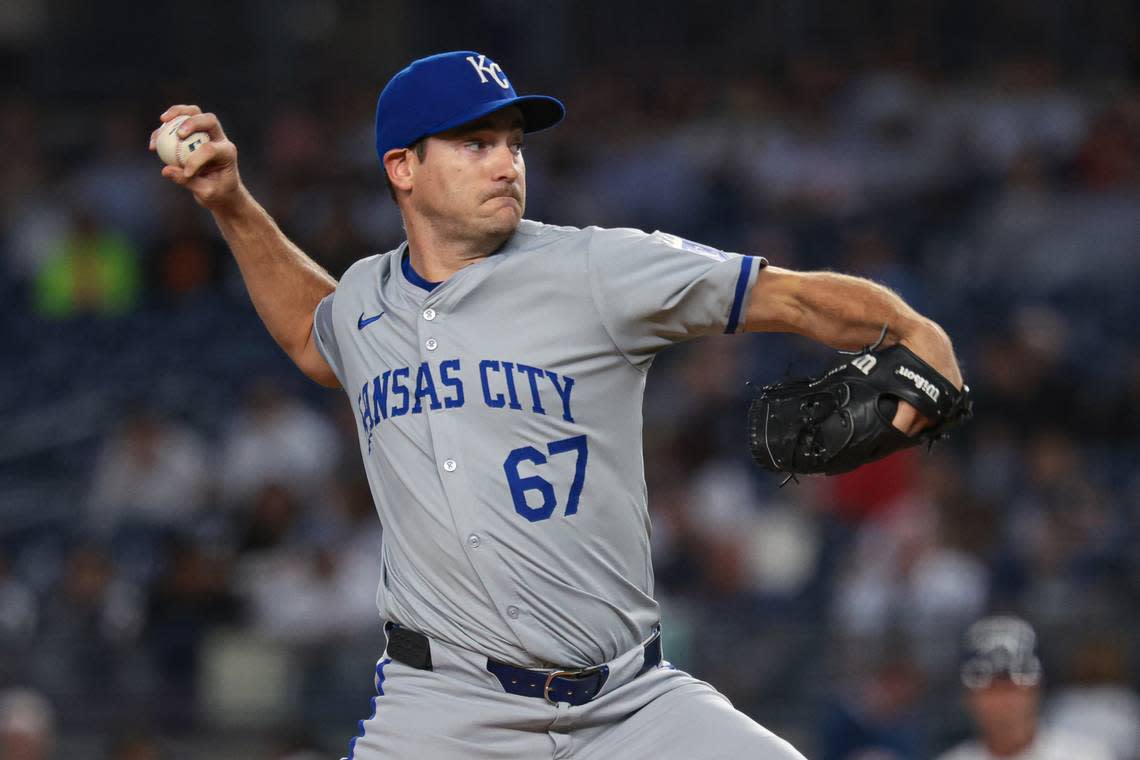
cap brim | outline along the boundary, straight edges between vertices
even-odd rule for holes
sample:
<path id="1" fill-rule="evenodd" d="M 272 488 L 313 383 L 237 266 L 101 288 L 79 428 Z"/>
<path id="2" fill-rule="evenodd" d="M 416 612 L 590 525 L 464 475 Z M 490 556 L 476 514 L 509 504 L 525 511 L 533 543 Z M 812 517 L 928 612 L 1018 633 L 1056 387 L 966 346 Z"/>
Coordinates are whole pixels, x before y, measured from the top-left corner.
<path id="1" fill-rule="evenodd" d="M 565 106 L 554 97 L 539 95 L 527 95 L 505 100 L 499 100 L 481 104 L 479 108 L 458 115 L 437 126 L 417 139 L 442 133 L 477 120 L 492 113 L 514 106 L 519 109 L 523 117 L 525 134 L 550 128 L 559 123 L 565 116 Z"/>
<path id="2" fill-rule="evenodd" d="M 511 104 L 519 108 L 524 118 L 524 131 L 528 133 L 540 131 L 554 126 L 561 122 L 565 115 L 565 106 L 557 99 L 549 96 L 537 95 L 530 95 L 517 97 Z"/>

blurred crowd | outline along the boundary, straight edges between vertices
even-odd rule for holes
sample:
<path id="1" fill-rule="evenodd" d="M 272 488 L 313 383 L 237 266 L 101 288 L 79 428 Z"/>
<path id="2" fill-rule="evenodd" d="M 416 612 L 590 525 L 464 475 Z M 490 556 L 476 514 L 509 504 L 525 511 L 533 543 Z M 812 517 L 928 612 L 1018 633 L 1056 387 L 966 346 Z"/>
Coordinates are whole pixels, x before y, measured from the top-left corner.
<path id="1" fill-rule="evenodd" d="M 528 217 L 551 223 L 659 228 L 728 250 L 764 255 L 780 267 L 836 269 L 882 281 L 949 330 L 976 396 L 976 421 L 930 452 L 911 450 L 844 476 L 780 487 L 748 461 L 742 437 L 746 384 L 821 370 L 833 354 L 804 341 L 772 335 L 708 339 L 663 352 L 650 376 L 645 413 L 646 464 L 667 658 L 718 686 L 741 708 L 821 760 L 917 760 L 935 755 L 971 730 L 959 700 L 958 645 L 964 628 L 985 613 L 1011 611 L 1033 622 L 1041 634 L 1048 722 L 1110 742 L 1116 760 L 1140 760 L 1140 438 L 1140 161 L 1140 94 L 1135 77 L 1080 79 L 1043 54 L 1010 54 L 978 72 L 934 73 L 915 52 L 854 61 L 815 51 L 786 56 L 777 69 L 741 68 L 726 77 L 698 66 L 585 66 L 542 76 L 570 108 L 564 126 L 528 138 Z M 354 416 L 342 394 L 307 386 L 261 328 L 210 217 L 162 179 L 145 141 L 166 104 L 194 98 L 217 113 L 239 149 L 243 178 L 285 231 L 332 274 L 403 239 L 372 145 L 372 110 L 380 78 L 345 75 L 288 94 L 239 99 L 168 81 L 140 100 L 98 102 L 78 115 L 64 103 L 10 86 L 0 101 L 0 310 L 6 324 L 0 392 L 0 756 L 42 759 L 64 746 L 75 756 L 146 760 L 259 736 L 255 757 L 298 759 L 341 750 L 365 711 L 382 638 L 374 604 L 380 531 L 360 462 Z M 233 653 L 260 652 L 276 676 L 232 671 Z M 525 60 L 499 57 L 522 91 L 533 88 Z"/>

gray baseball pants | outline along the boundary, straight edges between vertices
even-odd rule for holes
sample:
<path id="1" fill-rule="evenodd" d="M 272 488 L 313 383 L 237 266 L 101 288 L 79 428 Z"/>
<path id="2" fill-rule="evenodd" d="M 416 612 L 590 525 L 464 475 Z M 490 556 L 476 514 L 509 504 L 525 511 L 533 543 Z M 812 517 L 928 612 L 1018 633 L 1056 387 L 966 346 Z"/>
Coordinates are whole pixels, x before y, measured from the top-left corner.
<path id="1" fill-rule="evenodd" d="M 729 700 L 709 685 L 665 663 L 637 677 L 645 653 L 640 646 L 609 662 L 610 675 L 598 696 L 584 705 L 551 704 L 544 699 L 505 693 L 499 681 L 486 668 L 487 658 L 432 639 L 431 645 L 432 670 L 420 670 L 385 657 L 377 664 L 372 715 L 360 723 L 359 735 L 351 742 L 348 760 L 614 760 L 657 760 L 661 758 L 712 759 L 804 760 L 803 756 L 788 743 L 732 707 Z"/>

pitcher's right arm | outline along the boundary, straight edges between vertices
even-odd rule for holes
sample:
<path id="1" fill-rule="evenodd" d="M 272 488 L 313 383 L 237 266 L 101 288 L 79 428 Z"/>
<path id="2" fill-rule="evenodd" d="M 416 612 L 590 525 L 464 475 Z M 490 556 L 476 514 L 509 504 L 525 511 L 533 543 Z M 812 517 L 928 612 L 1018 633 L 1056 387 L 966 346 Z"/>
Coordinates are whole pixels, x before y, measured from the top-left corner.
<path id="1" fill-rule="evenodd" d="M 217 117 L 193 105 L 175 105 L 165 111 L 160 118 L 163 124 L 183 114 L 190 116 L 180 127 L 181 136 L 201 131 L 210 135 L 210 141 L 198 147 L 182 167 L 166 166 L 162 171 L 163 176 L 190 191 L 198 203 L 209 210 L 233 253 L 255 308 L 272 337 L 307 376 L 325 387 L 340 387 L 335 374 L 317 348 L 313 331 L 313 316 L 318 303 L 336 288 L 336 280 L 289 240 L 241 182 L 238 170 L 236 146 L 228 140 Z M 152 133 L 149 147 L 153 152 L 160 127 Z"/>

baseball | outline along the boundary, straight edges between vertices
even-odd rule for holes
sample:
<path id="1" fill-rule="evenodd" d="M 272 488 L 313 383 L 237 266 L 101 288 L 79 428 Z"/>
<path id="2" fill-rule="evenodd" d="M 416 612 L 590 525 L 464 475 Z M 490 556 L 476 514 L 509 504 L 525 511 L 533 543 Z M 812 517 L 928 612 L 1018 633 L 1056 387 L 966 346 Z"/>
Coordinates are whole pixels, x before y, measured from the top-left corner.
<path id="1" fill-rule="evenodd" d="M 183 166 L 189 155 L 199 147 L 210 140 L 208 134 L 204 132 L 195 132 L 184 138 L 179 138 L 177 131 L 179 127 L 189 116 L 182 115 L 164 124 L 156 142 L 156 151 L 163 162 L 172 166 Z"/>

